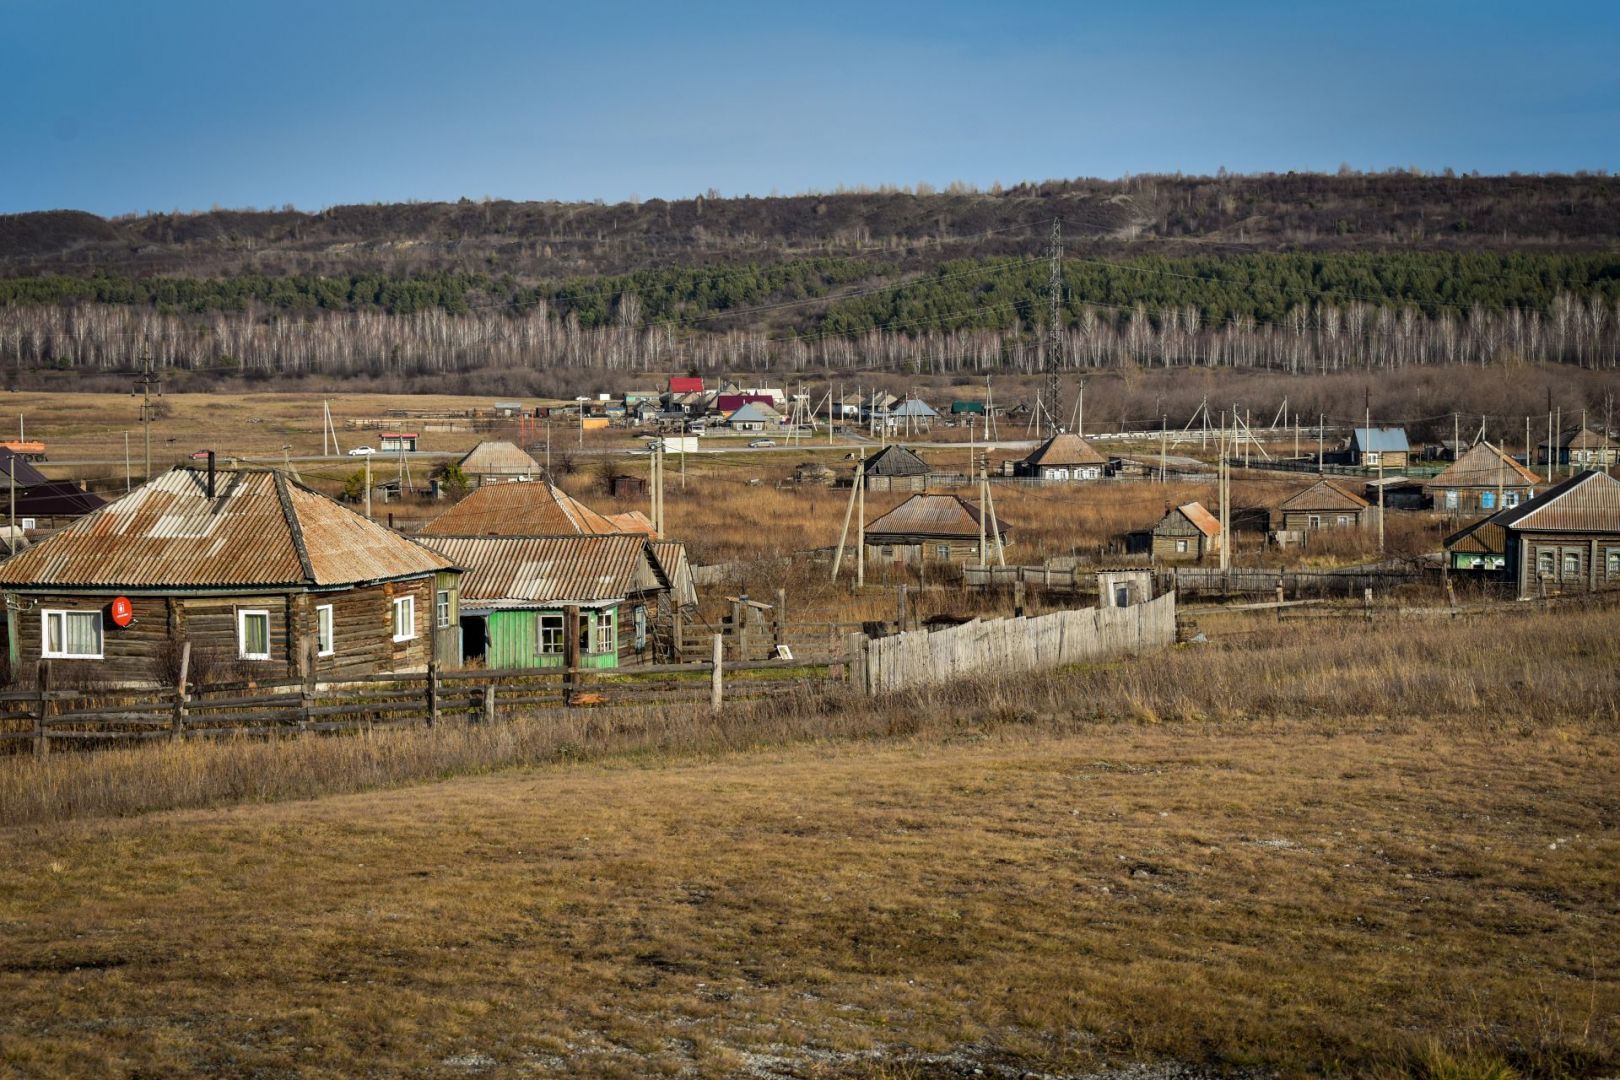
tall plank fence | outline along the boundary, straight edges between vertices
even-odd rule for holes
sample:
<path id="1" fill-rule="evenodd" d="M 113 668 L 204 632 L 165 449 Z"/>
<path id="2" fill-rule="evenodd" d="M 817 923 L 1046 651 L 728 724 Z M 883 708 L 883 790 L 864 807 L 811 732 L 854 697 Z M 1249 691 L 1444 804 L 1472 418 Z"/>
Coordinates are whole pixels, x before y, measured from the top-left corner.
<path id="1" fill-rule="evenodd" d="M 1004 672 L 1025 671 L 1109 658 L 1174 644 L 1176 633 L 1176 597 L 1172 592 L 1138 605 L 1122 608 L 1067 610 L 1041 616 L 987 621 L 974 620 L 948 630 L 908 632 L 883 638 L 851 640 L 852 680 L 873 695 L 990 671 Z"/>

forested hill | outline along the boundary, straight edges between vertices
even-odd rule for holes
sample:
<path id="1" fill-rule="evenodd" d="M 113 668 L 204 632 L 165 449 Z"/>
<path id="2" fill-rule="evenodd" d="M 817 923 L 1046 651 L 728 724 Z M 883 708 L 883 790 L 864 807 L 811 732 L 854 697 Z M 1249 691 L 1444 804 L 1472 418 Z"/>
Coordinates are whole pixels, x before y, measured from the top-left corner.
<path id="1" fill-rule="evenodd" d="M 484 201 L 339 206 L 311 214 L 289 209 L 161 213 L 111 219 L 71 210 L 0 216 L 0 275 L 176 275 L 200 278 L 255 274 L 412 276 L 443 272 L 509 275 L 527 283 L 663 267 L 769 262 L 810 257 L 881 258 L 905 270 L 929 269 L 944 260 L 1037 253 L 1053 218 L 1062 220 L 1068 251 L 1091 254 L 1367 250 L 1605 251 L 1620 245 L 1620 180 L 1605 175 L 1457 177 L 1388 173 L 1336 175 L 1304 174 L 1210 177 L 1143 176 L 1117 181 L 1079 180 L 1020 185 L 1003 190 L 887 191 L 763 198 L 703 198 L 614 204 Z"/>

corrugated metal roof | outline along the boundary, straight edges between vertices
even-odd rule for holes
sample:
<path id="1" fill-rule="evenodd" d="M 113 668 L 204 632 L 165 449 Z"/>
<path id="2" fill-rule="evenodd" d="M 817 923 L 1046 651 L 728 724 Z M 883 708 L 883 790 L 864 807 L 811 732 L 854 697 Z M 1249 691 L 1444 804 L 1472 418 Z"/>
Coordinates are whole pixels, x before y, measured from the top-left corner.
<path id="1" fill-rule="evenodd" d="M 898 418 L 917 417 L 929 418 L 940 416 L 937 411 L 921 399 L 909 398 L 904 400 L 890 410 L 890 416 Z"/>
<path id="2" fill-rule="evenodd" d="M 750 401 L 743 405 L 731 414 L 729 419 L 732 424 L 743 423 L 780 423 L 783 419 L 776 411 L 769 406 L 757 401 Z"/>
<path id="3" fill-rule="evenodd" d="M 1555 441 L 1556 447 L 1568 449 L 1609 449 L 1616 445 L 1612 440 L 1599 433 L 1587 428 L 1572 428 L 1559 434 Z M 1548 443 L 1544 440 L 1538 444 L 1538 449 L 1547 449 Z M 4 458 L 0 456 L 0 467 L 3 467 Z"/>
<path id="4" fill-rule="evenodd" d="M 1352 437 L 1352 446 L 1357 450 L 1365 452 L 1409 452 L 1410 448 L 1404 428 L 1355 428 Z"/>
<path id="5" fill-rule="evenodd" d="M 614 526 L 614 531 L 619 532 L 641 534 L 650 537 L 657 534 L 652 521 L 640 509 L 620 513 L 605 515 L 606 519 Z"/>
<path id="6" fill-rule="evenodd" d="M 687 553 L 683 542 L 668 540 L 654 540 L 649 543 L 649 548 L 670 584 L 678 602 L 683 606 L 694 606 L 699 603 Z"/>
<path id="7" fill-rule="evenodd" d="M 1365 499 L 1347 490 L 1330 480 L 1323 479 L 1281 503 L 1279 508 L 1284 511 L 1341 510 L 1359 510 L 1367 508 L 1369 504 Z"/>
<path id="8" fill-rule="evenodd" d="M 1185 518 L 1207 537 L 1217 537 L 1220 533 L 1220 524 L 1213 514 L 1199 503 L 1195 501 L 1176 508 Z"/>
<path id="9" fill-rule="evenodd" d="M 480 486 L 423 528 L 421 535 L 458 535 L 551 536 L 574 534 L 601 535 L 630 531 L 591 509 L 550 483 L 543 481 L 521 481 Z"/>
<path id="10" fill-rule="evenodd" d="M 1518 531 L 1542 531 L 1620 534 L 1620 481 L 1605 472 L 1580 472 L 1515 507 L 1501 511 L 1487 520 L 1501 527 Z"/>
<path id="11" fill-rule="evenodd" d="M 31 462 L 7 448 L 0 446 L 0 490 L 7 488 L 14 482 L 19 489 L 31 487 L 48 483 L 48 479 Z"/>
<path id="12" fill-rule="evenodd" d="M 1468 553 L 1491 554 L 1502 554 L 1505 550 L 1505 532 L 1500 526 L 1488 518 L 1474 523 L 1444 539 L 1444 545 L 1447 550 Z"/>
<path id="13" fill-rule="evenodd" d="M 978 538 L 980 512 L 978 507 L 955 495 L 937 494 L 917 494 L 866 526 L 868 543 L 876 535 L 885 534 L 898 536 L 905 535 L 946 538 Z M 1011 528 L 1006 521 L 997 519 L 1000 529 L 1004 534 Z"/>
<path id="14" fill-rule="evenodd" d="M 204 472 L 181 466 L 73 523 L 0 567 L 0 584 L 15 586 L 197 587 L 339 585 L 416 576 L 453 567 L 445 559 L 269 469 L 219 472 L 215 498 L 208 498 Z"/>
<path id="15" fill-rule="evenodd" d="M 622 600 L 632 593 L 665 587 L 652 563 L 645 536 L 620 534 L 607 536 L 526 537 L 456 536 L 423 537 L 421 542 L 464 569 L 459 595 L 464 606 L 515 607 L 565 603 L 596 604 Z"/>
<path id="16" fill-rule="evenodd" d="M 1056 467 L 1076 465 L 1106 465 L 1108 459 L 1075 433 L 1061 432 L 1045 441 L 1025 458 L 1023 464 L 1033 467 Z"/>
<path id="17" fill-rule="evenodd" d="M 903 446 L 896 444 L 884 448 L 865 461 L 864 472 L 869 475 L 880 476 L 902 476 L 925 475 L 931 472 L 928 464 L 913 451 Z"/>
<path id="18" fill-rule="evenodd" d="M 486 441 L 478 444 L 458 462 L 460 469 L 469 476 L 494 475 L 534 476 L 541 472 L 541 467 L 535 459 L 512 443 L 503 441 Z"/>
<path id="19" fill-rule="evenodd" d="M 1517 488 L 1540 483 L 1540 477 L 1515 461 L 1494 445 L 1484 441 L 1476 443 L 1458 459 L 1424 485 L 1426 491 L 1463 488 L 1489 488 L 1504 487 Z"/>

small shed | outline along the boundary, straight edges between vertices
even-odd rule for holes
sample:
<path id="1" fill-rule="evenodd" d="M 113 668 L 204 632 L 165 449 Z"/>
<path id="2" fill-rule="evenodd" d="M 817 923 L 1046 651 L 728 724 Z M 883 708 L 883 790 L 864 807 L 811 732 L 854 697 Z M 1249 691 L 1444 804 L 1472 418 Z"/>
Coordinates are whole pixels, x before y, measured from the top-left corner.
<path id="1" fill-rule="evenodd" d="M 1221 530 L 1219 521 L 1198 501 L 1168 509 L 1152 530 L 1152 554 L 1155 560 L 1201 560 L 1207 555 L 1219 551 Z"/>
<path id="2" fill-rule="evenodd" d="M 501 419 L 512 419 L 523 415 L 523 407 L 521 402 L 495 402 L 492 409 L 494 416 Z"/>
<path id="3" fill-rule="evenodd" d="M 1153 572 L 1145 569 L 1098 571 L 1097 578 L 1100 608 L 1121 608 L 1134 606 L 1153 598 Z"/>
<path id="4" fill-rule="evenodd" d="M 1361 527 L 1364 523 L 1364 516 L 1369 506 L 1366 500 L 1329 479 L 1323 479 L 1281 503 L 1282 529 L 1289 532 L 1312 529 Z"/>
<path id="5" fill-rule="evenodd" d="M 383 453 L 415 452 L 417 448 L 418 434 L 411 432 L 382 432 L 379 437 L 379 450 Z"/>
<path id="6" fill-rule="evenodd" d="M 627 474 L 614 474 L 609 481 L 609 489 L 612 496 L 617 498 L 632 497 L 645 497 L 648 492 L 648 479 L 644 477 Z"/>
<path id="7" fill-rule="evenodd" d="M 866 487 L 872 491 L 922 491 L 926 488 L 930 467 L 920 456 L 908 448 L 894 443 L 865 460 L 863 471 Z"/>
<path id="8" fill-rule="evenodd" d="M 1476 522 L 1447 537 L 1444 542 L 1449 568 L 1454 571 L 1481 573 L 1501 572 L 1505 567 L 1505 532 L 1488 518 Z"/>

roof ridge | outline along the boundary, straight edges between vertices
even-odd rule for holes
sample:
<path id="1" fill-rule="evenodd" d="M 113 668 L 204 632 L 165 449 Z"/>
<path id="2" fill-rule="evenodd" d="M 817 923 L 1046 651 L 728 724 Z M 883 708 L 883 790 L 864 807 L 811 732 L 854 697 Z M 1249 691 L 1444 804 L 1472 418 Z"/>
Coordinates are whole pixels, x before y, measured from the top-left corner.
<path id="1" fill-rule="evenodd" d="M 281 472 L 272 472 L 272 482 L 291 537 L 292 543 L 306 581 L 311 584 L 315 584 L 315 574 L 302 529 L 287 486 L 287 478 Z"/>

